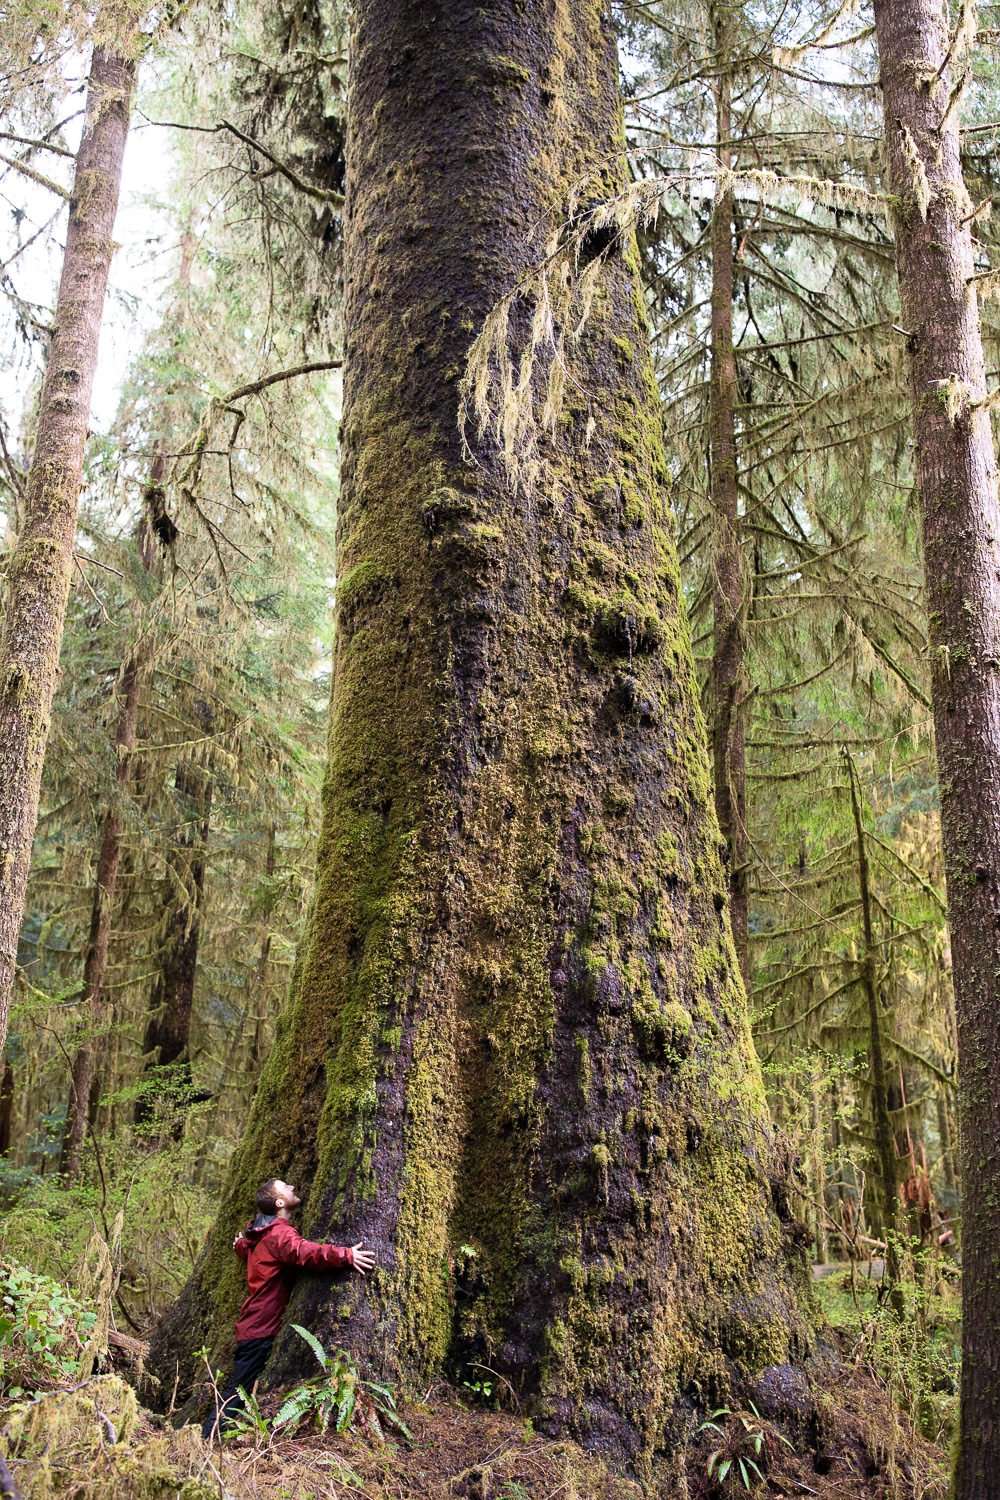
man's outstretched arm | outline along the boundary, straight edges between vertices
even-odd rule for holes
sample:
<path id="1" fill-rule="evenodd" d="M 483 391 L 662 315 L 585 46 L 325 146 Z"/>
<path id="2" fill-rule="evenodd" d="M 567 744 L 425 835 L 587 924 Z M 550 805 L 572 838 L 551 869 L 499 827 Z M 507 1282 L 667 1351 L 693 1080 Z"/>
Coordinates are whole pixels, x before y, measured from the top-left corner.
<path id="1" fill-rule="evenodd" d="M 274 1249 L 275 1258 L 284 1263 L 311 1270 L 335 1270 L 349 1268 L 354 1269 L 363 1274 L 374 1266 L 375 1260 L 372 1252 L 364 1248 L 363 1241 L 352 1247 L 345 1247 L 308 1241 L 301 1237 L 293 1226 L 289 1226 Z"/>

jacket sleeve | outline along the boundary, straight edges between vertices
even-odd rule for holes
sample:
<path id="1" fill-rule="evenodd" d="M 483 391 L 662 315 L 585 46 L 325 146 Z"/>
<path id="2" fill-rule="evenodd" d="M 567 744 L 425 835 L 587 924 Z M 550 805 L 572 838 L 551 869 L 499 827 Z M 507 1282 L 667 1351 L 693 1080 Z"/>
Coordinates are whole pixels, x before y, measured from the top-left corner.
<path id="1" fill-rule="evenodd" d="M 233 1247 L 234 1251 L 240 1259 L 246 1261 L 248 1257 L 250 1249 L 250 1242 L 242 1233 L 234 1240 Z"/>
<path id="2" fill-rule="evenodd" d="M 353 1264 L 353 1252 L 350 1248 L 312 1242 L 302 1238 L 292 1226 L 288 1226 L 275 1243 L 272 1253 L 280 1263 L 311 1270 L 352 1268 Z"/>

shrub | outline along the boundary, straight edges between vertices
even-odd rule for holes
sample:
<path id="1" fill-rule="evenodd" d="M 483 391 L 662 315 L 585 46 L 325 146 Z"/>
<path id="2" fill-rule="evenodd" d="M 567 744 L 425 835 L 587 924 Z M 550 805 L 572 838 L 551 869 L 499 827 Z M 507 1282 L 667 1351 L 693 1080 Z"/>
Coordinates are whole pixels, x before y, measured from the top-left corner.
<path id="1" fill-rule="evenodd" d="M 59 1282 L 11 1262 L 0 1260 L 0 1391 L 11 1399 L 77 1376 L 81 1357 L 98 1315 Z"/>

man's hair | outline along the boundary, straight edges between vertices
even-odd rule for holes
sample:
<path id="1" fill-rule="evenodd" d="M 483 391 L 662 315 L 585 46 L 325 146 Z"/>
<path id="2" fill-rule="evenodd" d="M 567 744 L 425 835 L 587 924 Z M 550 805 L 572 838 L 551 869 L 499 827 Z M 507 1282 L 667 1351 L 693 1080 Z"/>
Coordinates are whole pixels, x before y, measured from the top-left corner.
<path id="1" fill-rule="evenodd" d="M 276 1186 L 280 1179 L 270 1178 L 263 1182 L 254 1195 L 254 1202 L 257 1209 L 262 1215 L 275 1215 L 277 1206 L 276 1199 Z"/>

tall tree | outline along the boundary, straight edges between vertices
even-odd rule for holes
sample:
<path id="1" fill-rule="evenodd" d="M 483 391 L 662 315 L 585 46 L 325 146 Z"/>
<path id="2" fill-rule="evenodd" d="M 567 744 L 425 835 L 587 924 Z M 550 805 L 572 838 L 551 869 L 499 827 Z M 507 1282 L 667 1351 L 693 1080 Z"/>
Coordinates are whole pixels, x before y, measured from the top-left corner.
<path id="1" fill-rule="evenodd" d="M 139 23 L 132 7 L 113 3 L 98 12 L 88 87 L 84 131 L 76 160 L 65 249 L 32 460 L 25 486 L 22 524 L 9 561 L 0 640 L 0 1053 L 4 1045 L 51 712 L 73 557 L 78 502 L 105 293 L 114 245 L 113 236 L 135 70 Z"/>
<path id="2" fill-rule="evenodd" d="M 730 4 L 710 6 L 710 23 L 714 41 L 716 121 L 719 180 L 711 227 L 711 342 L 709 452 L 712 517 L 712 598 L 713 602 L 712 725 L 715 799 L 721 833 L 727 845 L 733 934 L 745 983 L 749 983 L 747 869 L 749 848 L 746 825 L 746 620 L 747 608 L 743 534 L 739 513 L 736 418 L 739 396 L 734 338 L 734 196 L 728 177 L 732 168 L 732 35 L 736 13 Z"/>
<path id="3" fill-rule="evenodd" d="M 381 1269 L 362 1287 L 298 1289 L 296 1315 L 384 1370 L 411 1377 L 482 1358 L 533 1394 L 541 1416 L 638 1465 L 664 1446 L 687 1391 L 746 1384 L 761 1368 L 786 1359 L 804 1333 L 782 1248 L 783 1179 L 773 1151 L 729 921 L 706 742 L 667 521 L 667 476 L 634 239 L 618 200 L 626 181 L 613 33 L 603 6 L 579 0 L 507 8 L 461 0 L 432 14 L 403 0 L 363 0 L 356 9 L 348 154 L 346 368 L 335 667 L 317 892 L 292 994 L 204 1260 L 158 1337 L 152 1358 L 193 1375 L 191 1349 L 224 1336 L 239 1289 L 228 1244 L 259 1177 L 281 1169 L 307 1187 L 308 1229 L 363 1236 L 377 1248 Z M 458 431 L 459 382 L 478 328 L 472 399 L 486 420 L 467 463 Z M 293 1339 L 277 1352 L 282 1370 L 298 1361 Z"/>
<path id="4" fill-rule="evenodd" d="M 1000 1192 L 1000 1092 L 995 1061 L 1000 1052 L 1000 1009 L 997 998 L 1000 950 L 1000 508 L 976 285 L 971 223 L 974 211 L 963 181 L 957 113 L 975 29 L 976 5 L 963 3 L 953 37 L 945 0 L 874 0 L 901 303 L 909 360 L 931 642 L 932 689 L 957 1014 L 963 1171 L 963 1345 L 958 1500 L 984 1500 L 994 1492 L 1000 1465 L 1000 1294 L 996 1254 Z"/>

